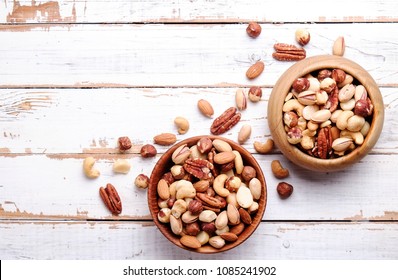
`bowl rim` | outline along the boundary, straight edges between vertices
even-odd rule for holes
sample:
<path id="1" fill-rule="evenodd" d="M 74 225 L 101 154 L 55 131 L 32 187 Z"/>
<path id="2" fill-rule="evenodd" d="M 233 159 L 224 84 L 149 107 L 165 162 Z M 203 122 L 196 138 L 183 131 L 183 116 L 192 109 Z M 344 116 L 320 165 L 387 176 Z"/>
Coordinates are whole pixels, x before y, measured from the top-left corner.
<path id="1" fill-rule="evenodd" d="M 351 60 L 340 56 L 330 55 L 319 55 L 310 57 L 295 63 L 290 67 L 280 76 L 272 90 L 269 100 L 267 117 L 271 135 L 276 145 L 287 158 L 294 163 L 306 169 L 314 171 L 326 172 L 339 171 L 344 169 L 366 156 L 376 143 L 381 133 L 384 121 L 384 105 L 381 93 L 374 79 L 362 66 Z M 365 87 L 368 93 L 368 97 L 372 100 L 374 105 L 372 121 L 367 137 L 365 137 L 363 144 L 348 154 L 341 157 L 330 159 L 322 159 L 316 158 L 304 153 L 298 148 L 287 141 L 286 135 L 283 124 L 282 114 L 277 114 L 278 111 L 282 112 L 282 108 L 285 98 L 289 91 L 294 80 L 317 70 L 338 68 L 353 76 L 357 81 Z"/>
<path id="2" fill-rule="evenodd" d="M 183 249 L 197 253 L 208 254 L 221 253 L 237 247 L 243 243 L 253 234 L 260 224 L 265 212 L 267 204 L 267 193 L 268 195 L 266 180 L 264 174 L 260 165 L 252 154 L 241 145 L 230 139 L 221 136 L 209 135 L 201 135 L 199 136 L 193 136 L 180 141 L 172 146 L 159 158 L 152 171 L 150 178 L 147 194 L 147 201 L 151 216 L 156 226 L 166 239 L 175 245 Z M 214 248 L 209 245 L 202 246 L 198 249 L 189 248 L 181 244 L 179 240 L 180 238 L 172 233 L 169 225 L 159 222 L 157 218 L 157 214 L 159 210 L 156 186 L 161 177 L 161 175 L 156 173 L 167 168 L 163 165 L 163 161 L 167 161 L 167 165 L 173 165 L 170 159 L 173 152 L 180 146 L 186 144 L 191 144 L 196 142 L 203 137 L 208 137 L 213 140 L 216 139 L 220 139 L 225 141 L 231 145 L 233 149 L 238 148 L 237 150 L 246 152 L 243 154 L 241 153 L 244 162 L 250 157 L 251 165 L 257 170 L 257 177 L 262 184 L 262 193 L 261 197 L 258 201 L 259 207 L 254 217 L 251 225 L 246 225 L 245 229 L 240 236 L 244 236 L 233 243 L 226 243 L 226 245 L 219 249 Z"/>

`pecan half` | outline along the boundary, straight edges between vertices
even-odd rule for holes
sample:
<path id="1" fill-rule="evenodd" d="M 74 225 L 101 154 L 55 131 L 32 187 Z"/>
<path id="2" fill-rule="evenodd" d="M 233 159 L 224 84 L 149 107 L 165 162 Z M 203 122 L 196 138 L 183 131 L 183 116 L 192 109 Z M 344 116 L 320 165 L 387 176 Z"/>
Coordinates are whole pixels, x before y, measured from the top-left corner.
<path id="1" fill-rule="evenodd" d="M 211 133 L 215 135 L 219 135 L 224 133 L 229 130 L 239 122 L 241 118 L 241 113 L 237 112 L 237 108 L 233 107 L 230 107 L 214 120 L 211 126 L 210 131 Z"/>
<path id="2" fill-rule="evenodd" d="M 304 59 L 306 56 L 306 50 L 300 47 L 297 47 L 294 45 L 282 43 L 276 43 L 274 46 L 275 51 L 272 55 L 274 59 L 281 61 L 295 61 Z"/>
<path id="3" fill-rule="evenodd" d="M 331 152 L 332 148 L 332 144 L 333 140 L 330 131 L 329 127 L 325 127 L 320 129 L 318 134 L 317 141 L 317 153 L 318 157 L 324 159 L 328 158 Z"/>
<path id="4" fill-rule="evenodd" d="M 338 95 L 339 90 L 338 89 L 336 86 L 329 95 L 328 99 L 326 103 L 323 108 L 323 109 L 327 109 L 332 113 L 336 110 L 339 104 Z"/>
<path id="5" fill-rule="evenodd" d="M 195 177 L 199 179 L 209 179 L 213 176 L 211 172 L 214 167 L 214 165 L 210 162 L 204 159 L 196 158 L 194 159 L 187 159 L 183 165 L 184 170 Z"/>
<path id="6" fill-rule="evenodd" d="M 202 202 L 203 206 L 207 206 L 205 205 L 215 208 L 222 208 L 224 205 L 225 207 L 224 203 L 215 197 L 210 196 L 204 193 L 197 193 L 195 198 Z"/>
<path id="7" fill-rule="evenodd" d="M 102 199 L 105 204 L 112 214 L 117 215 L 121 213 L 122 209 L 122 204 L 119 196 L 116 190 L 112 184 L 108 183 L 104 189 L 104 187 L 100 187 L 99 192 Z"/>

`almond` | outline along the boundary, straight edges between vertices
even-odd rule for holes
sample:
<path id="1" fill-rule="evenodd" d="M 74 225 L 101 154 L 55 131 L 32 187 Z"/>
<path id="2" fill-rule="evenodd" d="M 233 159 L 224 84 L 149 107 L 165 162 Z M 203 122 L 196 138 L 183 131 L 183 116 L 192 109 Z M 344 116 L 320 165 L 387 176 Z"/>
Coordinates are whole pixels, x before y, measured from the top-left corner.
<path id="1" fill-rule="evenodd" d="M 245 209 L 241 208 L 239 210 L 240 218 L 243 223 L 248 225 L 252 224 L 252 219 L 250 215 Z"/>
<path id="2" fill-rule="evenodd" d="M 224 233 L 220 233 L 222 234 L 218 235 L 226 241 L 231 242 L 235 242 L 238 238 L 239 237 L 235 234 L 230 232 L 226 232 Z"/>
<path id="3" fill-rule="evenodd" d="M 172 133 L 161 133 L 163 134 L 156 135 L 153 139 L 155 144 L 166 146 L 174 144 L 177 140 L 176 135 Z"/>
<path id="4" fill-rule="evenodd" d="M 230 162 L 234 160 L 236 156 L 232 151 L 228 151 L 224 152 L 221 152 L 215 155 L 213 160 L 214 160 L 215 163 L 220 164 L 225 164 Z"/>
<path id="5" fill-rule="evenodd" d="M 214 110 L 212 106 L 207 100 L 201 99 L 200 99 L 197 104 L 199 111 L 205 116 L 210 118 L 214 114 Z"/>
<path id="6" fill-rule="evenodd" d="M 263 62 L 262 61 L 258 61 L 254 64 L 247 70 L 246 75 L 248 79 L 253 79 L 257 77 L 263 72 L 264 68 L 265 67 Z"/>
<path id="7" fill-rule="evenodd" d="M 161 199 L 166 200 L 170 198 L 170 192 L 168 184 L 166 180 L 164 179 L 160 179 L 157 185 L 157 190 L 158 194 Z"/>
<path id="8" fill-rule="evenodd" d="M 180 238 L 180 240 L 181 244 L 189 248 L 196 249 L 200 248 L 201 247 L 201 243 L 200 242 L 195 236 L 186 235 Z"/>
<path id="9" fill-rule="evenodd" d="M 229 232 L 232 233 L 237 234 L 235 235 L 240 235 L 243 231 L 245 228 L 245 224 L 242 222 L 237 225 L 232 227 L 231 227 Z"/>

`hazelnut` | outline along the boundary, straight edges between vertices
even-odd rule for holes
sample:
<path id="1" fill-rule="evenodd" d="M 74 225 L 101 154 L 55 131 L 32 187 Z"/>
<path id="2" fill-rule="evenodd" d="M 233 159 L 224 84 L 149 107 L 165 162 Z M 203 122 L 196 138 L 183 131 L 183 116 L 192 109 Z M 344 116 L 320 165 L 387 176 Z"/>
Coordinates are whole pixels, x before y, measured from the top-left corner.
<path id="1" fill-rule="evenodd" d="M 140 153 L 143 158 L 147 158 L 156 156 L 157 152 L 156 148 L 152 145 L 151 144 L 147 144 L 143 146 L 142 145 L 140 152 Z"/>
<path id="2" fill-rule="evenodd" d="M 175 180 L 171 172 L 168 172 L 164 174 L 161 179 L 164 179 L 170 186 Z"/>
<path id="3" fill-rule="evenodd" d="M 257 102 L 261 100 L 262 94 L 262 89 L 260 87 L 256 86 L 251 86 L 249 90 L 248 95 L 249 100 L 253 102 Z"/>
<path id="4" fill-rule="evenodd" d="M 202 137 L 197 143 L 197 147 L 199 152 L 203 154 L 210 152 L 213 146 L 212 141 L 210 138 L 206 137 Z"/>
<path id="5" fill-rule="evenodd" d="M 201 229 L 210 235 L 214 234 L 215 230 L 216 232 L 216 227 L 214 222 L 202 222 L 201 225 Z"/>
<path id="6" fill-rule="evenodd" d="M 256 171 L 253 167 L 249 166 L 244 166 L 243 170 L 241 175 L 244 181 L 249 182 L 252 178 L 256 177 Z"/>
<path id="7" fill-rule="evenodd" d="M 199 215 L 203 210 L 203 206 L 201 202 L 197 200 L 191 200 L 189 203 L 188 207 L 188 211 L 189 211 L 194 215 Z"/>
<path id="8" fill-rule="evenodd" d="M 262 28 L 261 27 L 258 23 L 254 22 L 250 22 L 247 27 L 246 30 L 247 34 L 251 37 L 254 38 L 258 37 L 261 33 Z"/>
<path id="9" fill-rule="evenodd" d="M 135 179 L 135 181 L 134 182 L 137 187 L 145 189 L 148 187 L 149 183 L 149 177 L 147 175 L 143 174 L 139 174 Z"/>
<path id="10" fill-rule="evenodd" d="M 200 228 L 198 222 L 194 222 L 192 223 L 186 224 L 185 229 L 185 233 L 188 235 L 195 236 L 200 232 Z"/>
<path id="11" fill-rule="evenodd" d="M 346 74 L 343 70 L 339 69 L 333 69 L 332 71 L 331 78 L 335 80 L 337 84 L 344 82 L 345 78 L 346 78 Z"/>
<path id="12" fill-rule="evenodd" d="M 295 38 L 298 43 L 303 46 L 309 43 L 310 39 L 310 33 L 305 29 L 297 29 L 295 33 Z"/>
<path id="13" fill-rule="evenodd" d="M 318 72 L 317 79 L 320 81 L 324 80 L 326 78 L 330 78 L 332 74 L 332 73 L 333 72 L 328 69 L 325 69 L 321 70 Z"/>
<path id="14" fill-rule="evenodd" d="M 130 137 L 125 136 L 123 137 L 119 137 L 118 139 L 118 143 L 119 149 L 120 151 L 124 151 L 129 150 L 132 146 L 132 144 L 129 138 Z"/>
<path id="15" fill-rule="evenodd" d="M 306 78 L 298 78 L 293 82 L 292 86 L 293 90 L 297 93 L 299 93 L 306 90 L 310 87 L 310 81 Z"/>
<path id="16" fill-rule="evenodd" d="M 361 116 L 365 118 L 372 114 L 372 109 L 371 105 L 372 105 L 369 98 L 365 99 L 361 99 L 357 101 L 356 101 L 355 105 L 354 110 L 355 115 Z"/>
<path id="17" fill-rule="evenodd" d="M 279 182 L 277 186 L 277 191 L 279 195 L 282 199 L 286 199 L 287 198 L 291 195 L 293 191 L 293 187 L 292 185 L 285 182 Z"/>

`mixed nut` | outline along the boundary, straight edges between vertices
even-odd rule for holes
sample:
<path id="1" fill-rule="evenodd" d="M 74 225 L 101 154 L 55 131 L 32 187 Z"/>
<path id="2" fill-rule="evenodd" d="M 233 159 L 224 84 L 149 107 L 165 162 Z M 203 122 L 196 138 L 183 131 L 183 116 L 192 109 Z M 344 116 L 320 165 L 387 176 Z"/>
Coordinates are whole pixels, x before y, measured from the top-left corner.
<path id="1" fill-rule="evenodd" d="M 182 144 L 176 148 L 171 157 L 172 165 L 157 183 L 157 191 L 159 211 L 156 216 L 161 223 L 169 224 L 171 230 L 175 235 L 180 237 L 181 244 L 187 247 L 195 249 L 209 243 L 213 248 L 221 248 L 227 243 L 236 241 L 247 225 L 252 224 L 253 216 L 259 208 L 258 202 L 264 194 L 262 184 L 258 178 L 256 170 L 251 166 L 245 164 L 240 153 L 232 148 L 227 142 L 217 138 L 213 140 L 207 137 L 202 137 L 193 145 Z"/>
<path id="2" fill-rule="evenodd" d="M 302 150 L 312 156 L 323 159 L 335 158 L 346 155 L 362 144 L 369 130 L 372 119 L 373 109 L 373 105 L 371 100 L 368 96 L 366 88 L 353 78 L 353 76 L 340 69 L 323 69 L 299 78 L 294 81 L 292 85 L 291 90 L 285 99 L 282 110 L 284 124 L 288 142 L 299 147 Z"/>

